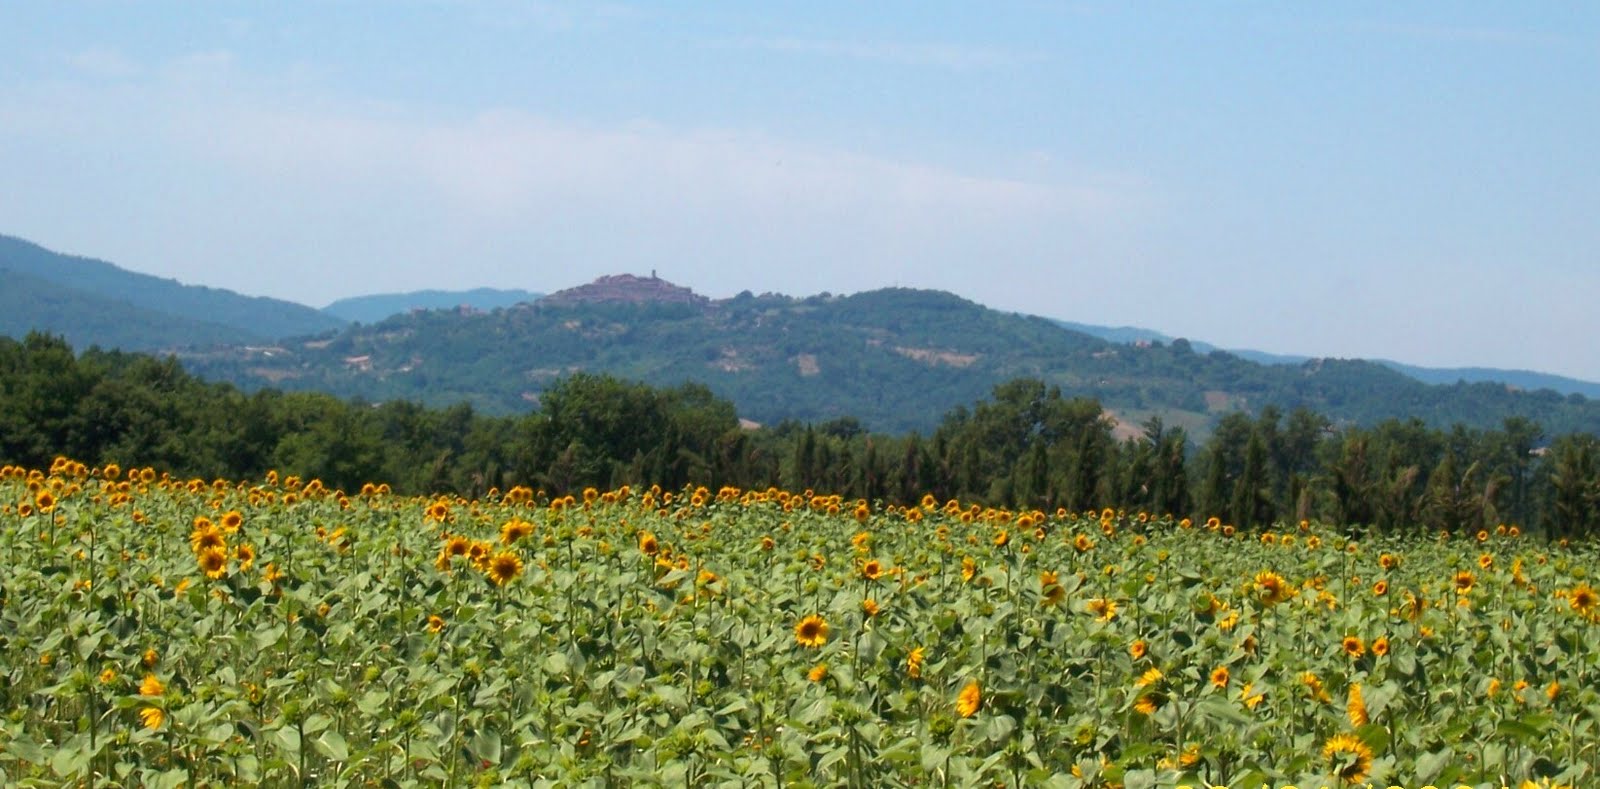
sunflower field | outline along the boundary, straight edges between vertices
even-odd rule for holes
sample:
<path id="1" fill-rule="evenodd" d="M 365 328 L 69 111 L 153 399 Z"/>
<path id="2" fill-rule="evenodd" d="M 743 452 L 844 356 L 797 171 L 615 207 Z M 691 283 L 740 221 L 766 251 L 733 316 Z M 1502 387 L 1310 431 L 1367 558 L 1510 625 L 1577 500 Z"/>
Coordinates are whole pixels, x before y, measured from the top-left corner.
<path id="1" fill-rule="evenodd" d="M 1255 532 L 1137 512 L 1017 512 L 926 499 L 917 507 L 884 506 L 808 492 L 627 488 L 552 499 L 521 487 L 475 499 L 394 496 L 381 484 L 346 493 L 292 477 L 246 481 L 174 479 L 153 469 L 90 468 L 62 458 L 48 470 L 0 469 L 0 784 L 7 786 L 1064 786 L 1593 786 L 1600 782 L 1600 603 L 1589 572 L 1600 565 L 1595 545 L 1546 543 L 1509 527 L 1471 534 L 1371 536 L 1312 522 Z"/>

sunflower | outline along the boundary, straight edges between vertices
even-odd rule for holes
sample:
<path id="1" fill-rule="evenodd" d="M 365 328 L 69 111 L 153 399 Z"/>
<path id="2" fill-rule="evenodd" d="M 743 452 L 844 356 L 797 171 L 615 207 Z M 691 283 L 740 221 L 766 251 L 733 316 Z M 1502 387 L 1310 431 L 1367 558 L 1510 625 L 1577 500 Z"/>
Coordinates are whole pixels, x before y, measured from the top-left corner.
<path id="1" fill-rule="evenodd" d="M 1470 593 L 1475 583 L 1475 579 L 1472 573 L 1466 570 L 1461 570 L 1456 573 L 1453 580 L 1455 591 L 1459 594 L 1465 594 Z"/>
<path id="2" fill-rule="evenodd" d="M 660 548 L 659 543 L 655 535 L 647 530 L 639 534 L 638 543 L 640 551 L 646 555 L 652 556 L 659 552 Z"/>
<path id="3" fill-rule="evenodd" d="M 1480 569 L 1487 570 L 1492 568 L 1494 561 L 1493 555 L 1488 553 L 1483 553 L 1478 558 L 1477 563 Z"/>
<path id="4" fill-rule="evenodd" d="M 157 707 L 147 707 L 140 710 L 139 715 L 142 724 L 148 729 L 155 730 L 160 728 L 164 722 L 165 718 L 165 714 L 163 710 Z"/>
<path id="5" fill-rule="evenodd" d="M 925 658 L 926 653 L 923 647 L 919 646 L 912 649 L 908 655 L 906 663 L 907 675 L 913 679 L 917 679 L 921 677 L 921 671 Z"/>
<path id="6" fill-rule="evenodd" d="M 1148 693 L 1139 696 L 1136 700 L 1133 706 L 1136 711 L 1146 716 L 1154 715 L 1159 709 L 1164 699 L 1160 694 L 1152 693 Z"/>
<path id="7" fill-rule="evenodd" d="M 1080 553 L 1084 553 L 1094 548 L 1095 542 L 1086 535 L 1080 533 L 1073 539 L 1073 546 L 1076 551 Z"/>
<path id="8" fill-rule="evenodd" d="M 470 543 L 467 554 L 472 564 L 480 569 L 486 569 L 490 554 L 490 547 L 488 543 L 478 542 L 475 541 Z"/>
<path id="9" fill-rule="evenodd" d="M 1363 726 L 1370 722 L 1369 710 L 1365 704 L 1362 689 L 1360 683 L 1352 683 L 1349 689 L 1346 708 L 1348 718 L 1352 726 Z"/>
<path id="10" fill-rule="evenodd" d="M 775 540 L 770 536 L 763 536 L 760 543 L 761 550 L 766 551 L 770 551 L 774 549 L 775 545 Z"/>
<path id="11" fill-rule="evenodd" d="M 236 510 L 230 510 L 223 515 L 221 521 L 222 528 L 226 531 L 230 533 L 237 531 L 242 524 L 242 514 Z"/>
<path id="12" fill-rule="evenodd" d="M 830 628 L 826 621 L 819 615 L 812 614 L 804 617 L 795 625 L 795 639 L 800 646 L 811 648 L 818 648 L 826 644 L 829 636 Z"/>
<path id="13" fill-rule="evenodd" d="M 1374 655 L 1378 657 L 1383 657 L 1389 653 L 1390 643 L 1386 636 L 1381 636 L 1374 640 L 1371 646 L 1371 650 Z"/>
<path id="14" fill-rule="evenodd" d="M 1135 682 L 1136 687 L 1143 688 L 1160 683 L 1164 676 L 1163 673 L 1157 668 L 1152 667 L 1143 672 Z"/>
<path id="15" fill-rule="evenodd" d="M 55 508 L 57 501 L 55 497 L 51 491 L 47 489 L 40 489 L 35 496 L 35 505 L 38 511 L 42 513 L 49 513 Z"/>
<path id="16" fill-rule="evenodd" d="M 1310 671 L 1306 671 L 1301 676 L 1301 681 L 1308 689 L 1312 698 L 1320 702 L 1325 703 L 1331 701 L 1331 697 L 1324 688 L 1323 684 L 1316 674 Z"/>
<path id="17" fill-rule="evenodd" d="M 874 559 L 864 563 L 861 568 L 861 574 L 866 580 L 875 581 L 879 579 L 883 572 L 883 568 L 881 564 L 878 560 Z"/>
<path id="18" fill-rule="evenodd" d="M 1262 571 L 1257 573 L 1253 580 L 1258 600 L 1264 605 L 1271 606 L 1283 602 L 1293 595 L 1287 580 L 1278 573 L 1270 571 Z"/>
<path id="19" fill-rule="evenodd" d="M 1041 604 L 1052 607 L 1059 605 L 1064 599 L 1066 595 L 1066 590 L 1059 584 L 1051 584 L 1041 589 Z"/>
<path id="20" fill-rule="evenodd" d="M 228 558 L 226 553 L 219 547 L 202 551 L 197 557 L 198 565 L 208 578 L 219 579 L 226 575 Z"/>
<path id="21" fill-rule="evenodd" d="M 114 683 L 118 676 L 115 670 L 111 668 L 106 668 L 99 676 L 100 683 L 108 685 Z"/>
<path id="22" fill-rule="evenodd" d="M 432 633 L 440 633 L 446 624 L 444 618 L 436 614 L 432 614 L 428 616 L 427 625 L 427 629 Z"/>
<path id="23" fill-rule="evenodd" d="M 426 519 L 430 521 L 443 522 L 448 519 L 450 512 L 448 504 L 443 501 L 435 501 L 426 509 L 425 514 Z"/>
<path id="24" fill-rule="evenodd" d="M 1114 601 L 1107 598 L 1093 598 L 1087 604 L 1089 612 L 1095 615 L 1100 622 L 1108 622 L 1115 618 L 1117 611 L 1117 605 Z"/>
<path id="25" fill-rule="evenodd" d="M 1230 679 L 1230 670 L 1225 666 L 1217 666 L 1210 674 L 1209 680 L 1212 685 L 1220 689 L 1224 689 L 1228 686 Z"/>
<path id="26" fill-rule="evenodd" d="M 1239 696 L 1246 708 L 1253 711 L 1264 699 L 1264 693 L 1256 693 L 1253 688 L 1253 684 L 1247 682 L 1241 689 Z"/>
<path id="27" fill-rule="evenodd" d="M 1568 593 L 1568 603 L 1574 611 L 1587 618 L 1593 618 L 1600 607 L 1600 595 L 1594 588 L 1587 584 L 1580 584 Z"/>
<path id="28" fill-rule="evenodd" d="M 964 582 L 970 582 L 976 574 L 977 569 L 976 562 L 970 557 L 963 557 L 962 562 L 961 576 Z"/>
<path id="29" fill-rule="evenodd" d="M 1323 756 L 1328 762 L 1335 775 L 1342 781 L 1352 784 L 1357 783 L 1366 777 L 1371 768 L 1373 754 L 1366 744 L 1352 734 L 1339 734 L 1329 739 L 1323 749 Z"/>
<path id="30" fill-rule="evenodd" d="M 1386 580 L 1378 580 L 1373 586 L 1372 591 L 1375 596 L 1385 596 L 1388 591 L 1388 584 Z"/>
<path id="31" fill-rule="evenodd" d="M 964 718 L 972 717 L 978 710 L 982 701 L 980 683 L 976 680 L 972 680 L 959 693 L 956 704 L 956 708 L 959 715 Z"/>
<path id="32" fill-rule="evenodd" d="M 153 697 L 160 696 L 165 692 L 165 685 L 153 674 L 147 674 L 142 680 L 139 687 L 139 691 L 140 695 Z"/>
<path id="33" fill-rule="evenodd" d="M 223 534 L 207 522 L 193 531 L 191 535 L 191 548 L 194 553 L 199 554 L 209 550 L 226 550 L 226 543 Z"/>
<path id="34" fill-rule="evenodd" d="M 514 518 L 503 524 L 501 528 L 500 539 L 503 545 L 510 545 L 521 539 L 525 538 L 531 535 L 533 531 L 533 525 L 529 522 Z"/>
<path id="35" fill-rule="evenodd" d="M 1146 642 L 1141 639 L 1133 642 L 1129 647 L 1130 656 L 1135 660 L 1140 660 L 1148 653 L 1148 646 Z"/>
<path id="36" fill-rule="evenodd" d="M 486 573 L 496 585 L 503 586 L 521 574 L 524 568 L 524 563 L 520 556 L 510 550 L 497 553 L 488 562 Z"/>
<path id="37" fill-rule="evenodd" d="M 1005 529 L 1001 529 L 992 539 L 993 544 L 997 547 L 1004 547 L 1009 541 L 1009 534 Z"/>
<path id="38" fill-rule="evenodd" d="M 254 547 L 248 544 L 241 544 L 236 548 L 235 555 L 239 562 L 241 572 L 248 572 L 251 568 L 257 556 Z"/>
<path id="39" fill-rule="evenodd" d="M 1346 655 L 1352 658 L 1358 658 L 1365 654 L 1365 645 L 1359 637 L 1354 635 L 1348 635 L 1342 639 L 1341 646 Z"/>
<path id="40" fill-rule="evenodd" d="M 877 615 L 880 611 L 880 607 L 876 600 L 871 598 L 863 599 L 862 608 L 867 617 L 872 617 Z"/>
<path id="41" fill-rule="evenodd" d="M 470 550 L 472 543 L 466 536 L 455 535 L 448 538 L 442 552 L 446 557 L 451 558 L 467 555 Z"/>

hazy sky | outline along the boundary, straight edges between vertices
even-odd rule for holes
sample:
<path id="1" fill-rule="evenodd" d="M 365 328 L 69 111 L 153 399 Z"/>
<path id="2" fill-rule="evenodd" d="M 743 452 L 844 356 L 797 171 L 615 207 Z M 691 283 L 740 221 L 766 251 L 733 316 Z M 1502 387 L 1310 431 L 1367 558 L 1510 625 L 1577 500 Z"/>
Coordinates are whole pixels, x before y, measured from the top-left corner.
<path id="1" fill-rule="evenodd" d="M 1101 324 L 1142 326 L 1231 347 L 1448 365 L 1522 366 L 1600 381 L 1600 4 L 1587 3 L 897 2 L 628 3 L 353 2 L 3 3 L 0 19 L 0 232 L 161 276 L 320 306 L 343 296 L 424 288 L 517 287 L 549 292 L 609 273 L 650 271 L 714 297 L 740 292 L 845 293 L 893 285 L 949 290 L 993 307 Z"/>

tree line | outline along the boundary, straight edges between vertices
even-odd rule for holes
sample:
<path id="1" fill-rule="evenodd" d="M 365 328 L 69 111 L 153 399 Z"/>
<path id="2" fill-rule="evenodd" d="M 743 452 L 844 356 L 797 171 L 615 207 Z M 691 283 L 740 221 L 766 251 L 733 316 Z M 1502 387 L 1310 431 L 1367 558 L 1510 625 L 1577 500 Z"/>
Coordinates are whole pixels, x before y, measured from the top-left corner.
<path id="1" fill-rule="evenodd" d="M 996 386 L 989 398 L 947 413 L 930 434 L 875 435 L 851 417 L 816 423 L 785 422 L 757 429 L 742 426 L 732 405 L 698 384 L 659 389 L 606 376 L 575 374 L 545 390 L 531 413 L 504 417 L 479 414 L 466 404 L 433 410 L 405 400 L 374 404 L 314 393 L 265 390 L 250 393 L 190 376 L 175 359 L 94 349 L 78 354 L 60 338 L 32 333 L 22 341 L 0 339 L 0 462 L 43 468 L 58 454 L 93 464 L 149 465 L 186 477 L 256 479 L 272 469 L 353 491 L 366 482 L 387 482 L 399 492 L 475 495 L 526 484 L 556 495 L 588 488 L 646 484 L 808 488 L 877 502 L 910 503 L 927 496 L 1018 508 L 1081 511 L 1110 506 L 1176 517 L 1217 518 L 1247 529 L 1306 518 L 1385 530 L 1476 531 L 1510 523 L 1559 538 L 1600 533 L 1600 439 L 1586 433 L 1551 436 L 1530 419 L 1508 418 L 1498 429 L 1433 429 L 1417 418 L 1364 426 L 1337 425 L 1308 409 L 1227 413 L 1203 443 L 1153 417 L 1131 435 L 1120 433 L 1095 400 L 1070 397 L 1036 379 L 1017 379 Z"/>

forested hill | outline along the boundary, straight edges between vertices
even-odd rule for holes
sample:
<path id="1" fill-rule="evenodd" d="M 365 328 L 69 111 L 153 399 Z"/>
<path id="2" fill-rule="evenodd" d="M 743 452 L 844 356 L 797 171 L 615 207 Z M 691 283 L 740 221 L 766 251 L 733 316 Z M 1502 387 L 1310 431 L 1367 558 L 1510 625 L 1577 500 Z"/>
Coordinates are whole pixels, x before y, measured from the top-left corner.
<path id="1" fill-rule="evenodd" d="M 1027 375 L 1060 386 L 1065 395 L 1095 398 L 1124 424 L 1136 425 L 1153 416 L 1201 435 L 1224 413 L 1273 405 L 1286 410 L 1304 406 L 1344 423 L 1370 424 L 1388 418 L 1418 417 L 1437 426 L 1497 427 L 1510 415 L 1535 420 L 1552 433 L 1600 430 L 1600 403 L 1552 392 L 1518 392 L 1496 384 L 1428 386 L 1376 363 L 1316 359 L 1297 366 L 1257 364 L 1220 351 L 1201 355 L 1183 340 L 1143 347 L 1113 344 L 1044 320 L 991 310 L 948 293 L 902 289 L 803 298 L 746 294 L 714 302 L 653 278 L 613 277 L 536 302 L 485 313 L 467 310 L 418 312 L 275 348 L 185 353 L 183 363 L 204 377 L 258 387 L 318 390 L 377 401 L 408 399 L 439 405 L 465 401 L 490 413 L 514 413 L 534 408 L 541 390 L 574 371 L 602 372 L 664 386 L 697 380 L 735 403 L 741 416 L 763 423 L 855 418 L 875 432 L 930 431 L 947 411 L 985 397 L 1000 382 Z"/>
<path id="2" fill-rule="evenodd" d="M 22 338 L 30 329 L 60 334 L 79 347 L 95 345 L 133 350 L 157 350 L 175 346 L 268 341 L 279 337 L 311 334 L 341 328 L 346 321 L 299 304 L 270 298 L 245 296 L 231 291 L 191 285 L 129 271 L 103 261 L 57 253 L 22 239 L 0 235 L 0 281 L 5 287 L 0 299 L 0 334 Z"/>

